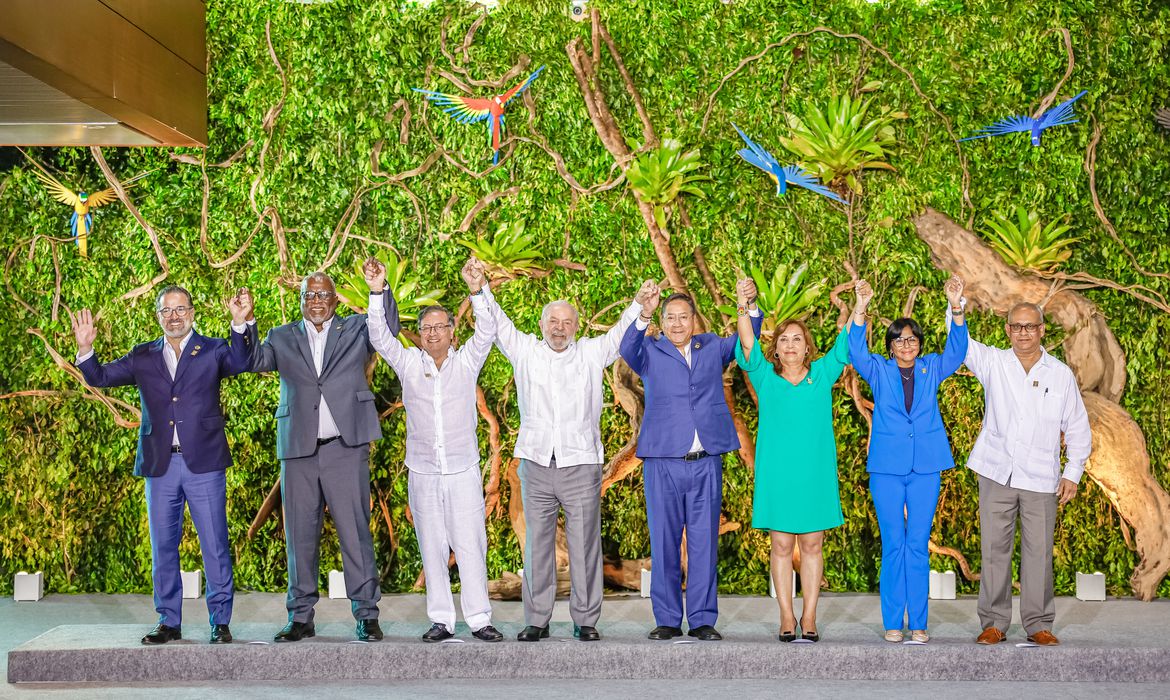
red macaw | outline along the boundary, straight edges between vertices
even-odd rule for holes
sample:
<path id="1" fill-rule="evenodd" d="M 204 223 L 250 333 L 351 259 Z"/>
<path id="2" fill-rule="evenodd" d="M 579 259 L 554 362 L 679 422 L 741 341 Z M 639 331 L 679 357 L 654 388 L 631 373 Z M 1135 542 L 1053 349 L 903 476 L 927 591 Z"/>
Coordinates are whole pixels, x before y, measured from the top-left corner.
<path id="1" fill-rule="evenodd" d="M 489 120 L 488 129 L 489 142 L 493 150 L 493 165 L 498 163 L 501 136 L 504 126 L 504 110 L 509 102 L 524 91 L 546 67 L 542 65 L 523 82 L 504 93 L 490 98 L 474 98 L 413 88 L 417 92 L 424 94 L 426 98 L 439 105 L 444 107 L 444 111 L 461 123 L 466 124 Z"/>

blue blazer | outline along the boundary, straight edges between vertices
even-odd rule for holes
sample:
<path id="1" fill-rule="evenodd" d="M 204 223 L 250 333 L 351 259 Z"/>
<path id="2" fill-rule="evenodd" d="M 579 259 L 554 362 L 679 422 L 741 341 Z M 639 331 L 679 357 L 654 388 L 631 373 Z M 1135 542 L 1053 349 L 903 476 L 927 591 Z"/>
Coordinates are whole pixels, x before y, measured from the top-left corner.
<path id="1" fill-rule="evenodd" d="M 696 430 L 705 451 L 714 456 L 740 448 L 739 442 L 724 394 L 723 371 L 734 358 L 739 336 L 721 337 L 712 333 L 694 335 L 690 342 L 692 363 L 689 367 L 680 351 L 663 335 L 653 339 L 632 323 L 622 338 L 620 354 L 632 370 L 640 376 L 644 387 L 645 407 L 636 452 L 638 458 L 679 458 L 690 452 Z M 759 336 L 763 320 L 762 316 L 751 318 L 755 335 Z"/>
<path id="2" fill-rule="evenodd" d="M 98 361 L 96 353 L 78 365 L 87 383 L 95 387 L 135 385 L 139 390 L 142 415 L 134 472 L 136 476 L 155 477 L 164 475 L 170 464 L 173 426 L 177 429 L 185 460 L 192 473 L 203 473 L 225 470 L 232 462 L 225 432 L 225 420 L 220 403 L 220 379 L 245 372 L 249 367 L 252 348 L 257 342 L 256 325 L 248 324 L 244 335 L 232 332 L 230 341 L 205 337 L 194 331 L 179 360 L 174 381 L 170 376 L 163 355 L 165 338 L 137 345 L 127 354 L 105 365 Z"/>
<path id="3" fill-rule="evenodd" d="M 938 389 L 941 382 L 956 371 L 965 360 L 968 342 L 967 325 L 952 325 L 942 354 L 929 354 L 917 357 L 914 369 L 914 394 L 909 414 L 905 409 L 905 396 L 896 360 L 869 351 L 866 339 L 866 326 L 858 326 L 851 319 L 849 323 L 850 361 L 860 376 L 870 385 L 874 400 L 873 421 L 867 463 L 867 472 L 900 475 L 941 472 L 954 466 L 954 460 L 938 406 Z"/>

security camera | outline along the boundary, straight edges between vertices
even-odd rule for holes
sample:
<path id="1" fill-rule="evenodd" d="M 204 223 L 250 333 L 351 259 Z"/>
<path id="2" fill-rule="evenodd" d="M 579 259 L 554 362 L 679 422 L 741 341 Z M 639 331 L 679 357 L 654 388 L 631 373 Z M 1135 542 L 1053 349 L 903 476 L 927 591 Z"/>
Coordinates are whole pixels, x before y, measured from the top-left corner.
<path id="1" fill-rule="evenodd" d="M 570 18 L 578 22 L 583 21 L 587 18 L 588 14 L 587 10 L 588 0 L 570 0 L 568 11 Z"/>

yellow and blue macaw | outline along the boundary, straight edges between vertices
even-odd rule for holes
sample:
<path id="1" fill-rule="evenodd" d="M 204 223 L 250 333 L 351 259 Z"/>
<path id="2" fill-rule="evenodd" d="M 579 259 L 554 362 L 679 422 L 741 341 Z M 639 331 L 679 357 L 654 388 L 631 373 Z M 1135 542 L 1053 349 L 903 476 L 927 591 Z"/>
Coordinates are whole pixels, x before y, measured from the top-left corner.
<path id="1" fill-rule="evenodd" d="M 753 141 L 737 126 L 732 124 L 748 147 L 736 152 L 741 158 L 768 174 L 776 184 L 776 192 L 778 196 L 785 194 L 789 184 L 809 190 L 843 204 L 847 202 L 830 189 L 819 182 L 817 178 L 798 165 L 783 166 L 767 151 Z"/>
<path id="2" fill-rule="evenodd" d="M 493 150 L 493 165 L 498 163 L 501 136 L 504 126 L 504 109 L 510 101 L 527 89 L 546 66 L 542 65 L 523 82 L 504 93 L 490 98 L 476 98 L 411 88 L 415 91 L 424 94 L 426 98 L 439 105 L 445 107 L 444 111 L 461 123 L 468 124 L 488 120 L 488 141 Z"/>
<path id="3" fill-rule="evenodd" d="M 84 191 L 74 191 L 68 188 L 42 168 L 39 164 L 33 161 L 37 168 L 33 173 L 48 189 L 53 198 L 62 203 L 73 206 L 74 212 L 70 221 L 72 234 L 82 257 L 87 259 L 87 238 L 93 223 L 90 210 L 114 202 L 117 198 L 114 188 L 107 188 L 91 194 Z"/>

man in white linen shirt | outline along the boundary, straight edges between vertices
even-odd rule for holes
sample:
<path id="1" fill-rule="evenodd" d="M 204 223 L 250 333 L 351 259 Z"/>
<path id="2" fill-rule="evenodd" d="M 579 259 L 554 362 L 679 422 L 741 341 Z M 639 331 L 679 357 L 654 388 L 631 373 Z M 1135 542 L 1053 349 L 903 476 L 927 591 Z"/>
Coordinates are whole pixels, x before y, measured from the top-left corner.
<path id="1" fill-rule="evenodd" d="M 462 615 L 476 638 L 488 642 L 500 642 L 504 636 L 491 625 L 491 608 L 487 590 L 485 507 L 477 435 L 476 387 L 479 373 L 492 347 L 496 320 L 486 309 L 483 264 L 472 257 L 460 272 L 469 289 L 476 322 L 473 337 L 459 349 L 454 348 L 454 317 L 444 306 L 427 306 L 419 315 L 420 348 L 406 348 L 389 330 L 380 297 L 384 284 L 384 274 L 372 279 L 368 321 L 371 344 L 396 372 L 402 387 L 407 427 L 405 463 L 409 470 L 408 495 L 426 579 L 427 614 L 433 625 L 422 637 L 424 642 L 440 642 L 453 636 L 456 619 L 448 568 L 449 555 L 453 550 L 460 572 Z"/>
<path id="2" fill-rule="evenodd" d="M 596 625 L 601 609 L 603 586 L 600 526 L 600 485 L 604 460 L 600 429 L 604 370 L 619 358 L 619 343 L 626 329 L 633 323 L 659 293 L 658 285 L 647 279 L 615 325 L 604 336 L 574 340 L 580 326 L 577 310 L 566 301 L 553 301 L 543 308 L 540 325 L 543 338 L 519 332 L 485 287 L 488 304 L 497 321 L 496 344 L 513 365 L 521 422 L 514 453 L 518 459 L 526 527 L 522 594 L 526 626 L 518 635 L 518 641 L 536 642 L 549 636 L 549 626 L 556 595 L 556 527 L 559 510 L 564 509 L 571 584 L 570 614 L 574 622 L 574 635 L 583 642 L 600 640 Z"/>
<path id="3" fill-rule="evenodd" d="M 1044 319 L 1042 308 L 1032 303 L 1018 303 L 1009 311 L 1005 326 L 1012 348 L 999 350 L 970 339 L 965 363 L 985 388 L 985 413 L 982 429 L 968 460 L 968 467 L 979 475 L 979 503 L 982 561 L 978 613 L 983 630 L 976 643 L 995 644 L 1005 640 L 1012 616 L 1012 560 L 1017 517 L 1021 535 L 1020 582 L 1020 616 L 1028 641 L 1045 647 L 1060 643 L 1051 630 L 1055 615 L 1052 554 L 1057 504 L 1064 505 L 1075 496 L 1091 447 L 1091 434 L 1087 414 L 1076 379 L 1069 367 L 1043 349 Z M 1067 461 L 1061 473 L 1061 436 L 1063 432 Z"/>

